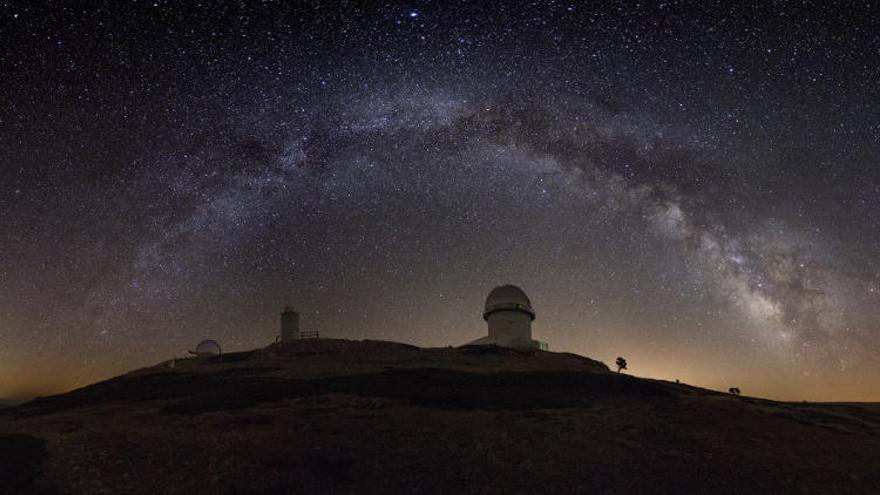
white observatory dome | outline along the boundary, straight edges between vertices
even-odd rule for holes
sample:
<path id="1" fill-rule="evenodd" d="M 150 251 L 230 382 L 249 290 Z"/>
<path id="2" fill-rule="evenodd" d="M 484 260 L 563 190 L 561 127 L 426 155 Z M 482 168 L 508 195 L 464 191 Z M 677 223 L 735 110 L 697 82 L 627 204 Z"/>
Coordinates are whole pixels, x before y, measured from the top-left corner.
<path id="1" fill-rule="evenodd" d="M 203 340 L 197 345 L 194 353 L 198 356 L 216 356 L 221 354 L 221 350 L 220 346 L 216 341 L 212 340 Z"/>
<path id="2" fill-rule="evenodd" d="M 488 320 L 489 316 L 493 313 L 504 310 L 516 310 L 528 314 L 531 320 L 535 320 L 535 313 L 530 300 L 524 292 L 519 287 L 512 285 L 504 285 L 494 288 L 488 295 L 485 303 L 485 307 L 483 315 L 484 319 Z"/>

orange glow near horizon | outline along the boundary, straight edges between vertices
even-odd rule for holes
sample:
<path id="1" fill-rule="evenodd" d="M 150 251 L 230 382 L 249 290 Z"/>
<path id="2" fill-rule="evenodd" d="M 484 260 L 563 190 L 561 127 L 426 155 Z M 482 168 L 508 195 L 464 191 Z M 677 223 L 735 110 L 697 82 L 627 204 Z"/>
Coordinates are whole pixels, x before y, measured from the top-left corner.
<path id="1" fill-rule="evenodd" d="M 636 346 L 627 346 L 625 352 L 616 353 L 593 347 L 593 354 L 576 348 L 564 349 L 556 347 L 550 341 L 550 352 L 571 352 L 604 362 L 610 369 L 615 370 L 613 363 L 618 354 L 628 359 L 628 369 L 623 372 L 637 377 L 670 381 L 722 392 L 733 386 L 740 388 L 744 395 L 782 401 L 839 402 L 880 402 L 880 372 L 870 376 L 870 365 L 860 372 L 867 373 L 868 379 L 863 381 L 854 380 L 846 374 L 837 375 L 838 379 L 819 382 L 781 367 L 765 370 L 758 376 L 750 375 L 751 370 L 739 368 L 732 363 L 713 366 L 700 360 L 700 353 L 680 353 L 675 355 L 641 350 Z M 0 368 L 0 398 L 23 400 L 65 392 L 114 377 L 134 369 L 157 364 L 174 356 L 184 356 L 182 352 L 164 354 L 158 353 L 148 359 L 132 360 L 130 367 L 120 363 L 97 363 L 86 373 L 64 374 L 74 368 L 65 366 L 63 370 L 56 367 L 58 363 L 40 362 L 34 358 L 28 361 L 29 373 L 21 373 L 20 369 Z M 261 347 L 259 343 L 233 350 L 244 350 Z"/>

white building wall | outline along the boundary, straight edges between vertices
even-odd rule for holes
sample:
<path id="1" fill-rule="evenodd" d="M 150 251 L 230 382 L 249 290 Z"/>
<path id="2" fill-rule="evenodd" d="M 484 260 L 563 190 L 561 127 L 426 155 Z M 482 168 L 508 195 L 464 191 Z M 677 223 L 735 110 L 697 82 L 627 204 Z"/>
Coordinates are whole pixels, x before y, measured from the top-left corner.
<path id="1" fill-rule="evenodd" d="M 501 310 L 490 314 L 488 318 L 488 337 L 503 346 L 514 346 L 516 341 L 531 341 L 531 319 L 529 315 L 521 311 L 507 310 Z"/>
<path id="2" fill-rule="evenodd" d="M 296 340 L 299 336 L 299 314 L 295 312 L 290 311 L 282 313 L 281 319 L 281 341 L 291 341 Z"/>

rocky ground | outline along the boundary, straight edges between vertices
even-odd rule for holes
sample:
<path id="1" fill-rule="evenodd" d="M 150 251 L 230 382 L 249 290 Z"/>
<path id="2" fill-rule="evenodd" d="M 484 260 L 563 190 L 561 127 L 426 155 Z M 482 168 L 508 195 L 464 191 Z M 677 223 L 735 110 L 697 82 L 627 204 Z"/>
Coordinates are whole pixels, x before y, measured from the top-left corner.
<path id="1" fill-rule="evenodd" d="M 604 364 L 571 354 L 475 347 L 428 349 L 387 342 L 314 339 L 206 359 L 184 359 L 147 368 L 62 395 L 40 399 L 0 411 L 0 492 L 75 494 L 412 493 L 880 493 L 880 405 L 784 403 L 727 395 L 679 384 L 637 378 L 610 372 Z"/>

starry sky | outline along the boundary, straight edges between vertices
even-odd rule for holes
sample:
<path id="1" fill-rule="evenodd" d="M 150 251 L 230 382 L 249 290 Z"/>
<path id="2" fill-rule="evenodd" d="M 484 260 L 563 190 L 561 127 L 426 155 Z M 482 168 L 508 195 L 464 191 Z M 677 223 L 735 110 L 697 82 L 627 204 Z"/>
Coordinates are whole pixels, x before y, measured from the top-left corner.
<path id="1" fill-rule="evenodd" d="M 0 396 L 24 397 L 57 392 L 187 353 L 202 338 L 215 338 L 228 352 L 267 345 L 279 331 L 279 312 L 288 303 L 301 312 L 302 327 L 327 337 L 395 340 L 423 346 L 459 345 L 486 334 L 481 312 L 485 295 L 497 284 L 516 283 L 531 297 L 537 314 L 532 333 L 554 350 L 580 353 L 610 363 L 624 355 L 633 374 L 787 400 L 880 401 L 880 163 L 880 6 L 853 2 L 837 6 L 824 2 L 522 2 L 510 6 L 485 2 L 181 2 L 151 1 L 0 3 Z"/>

